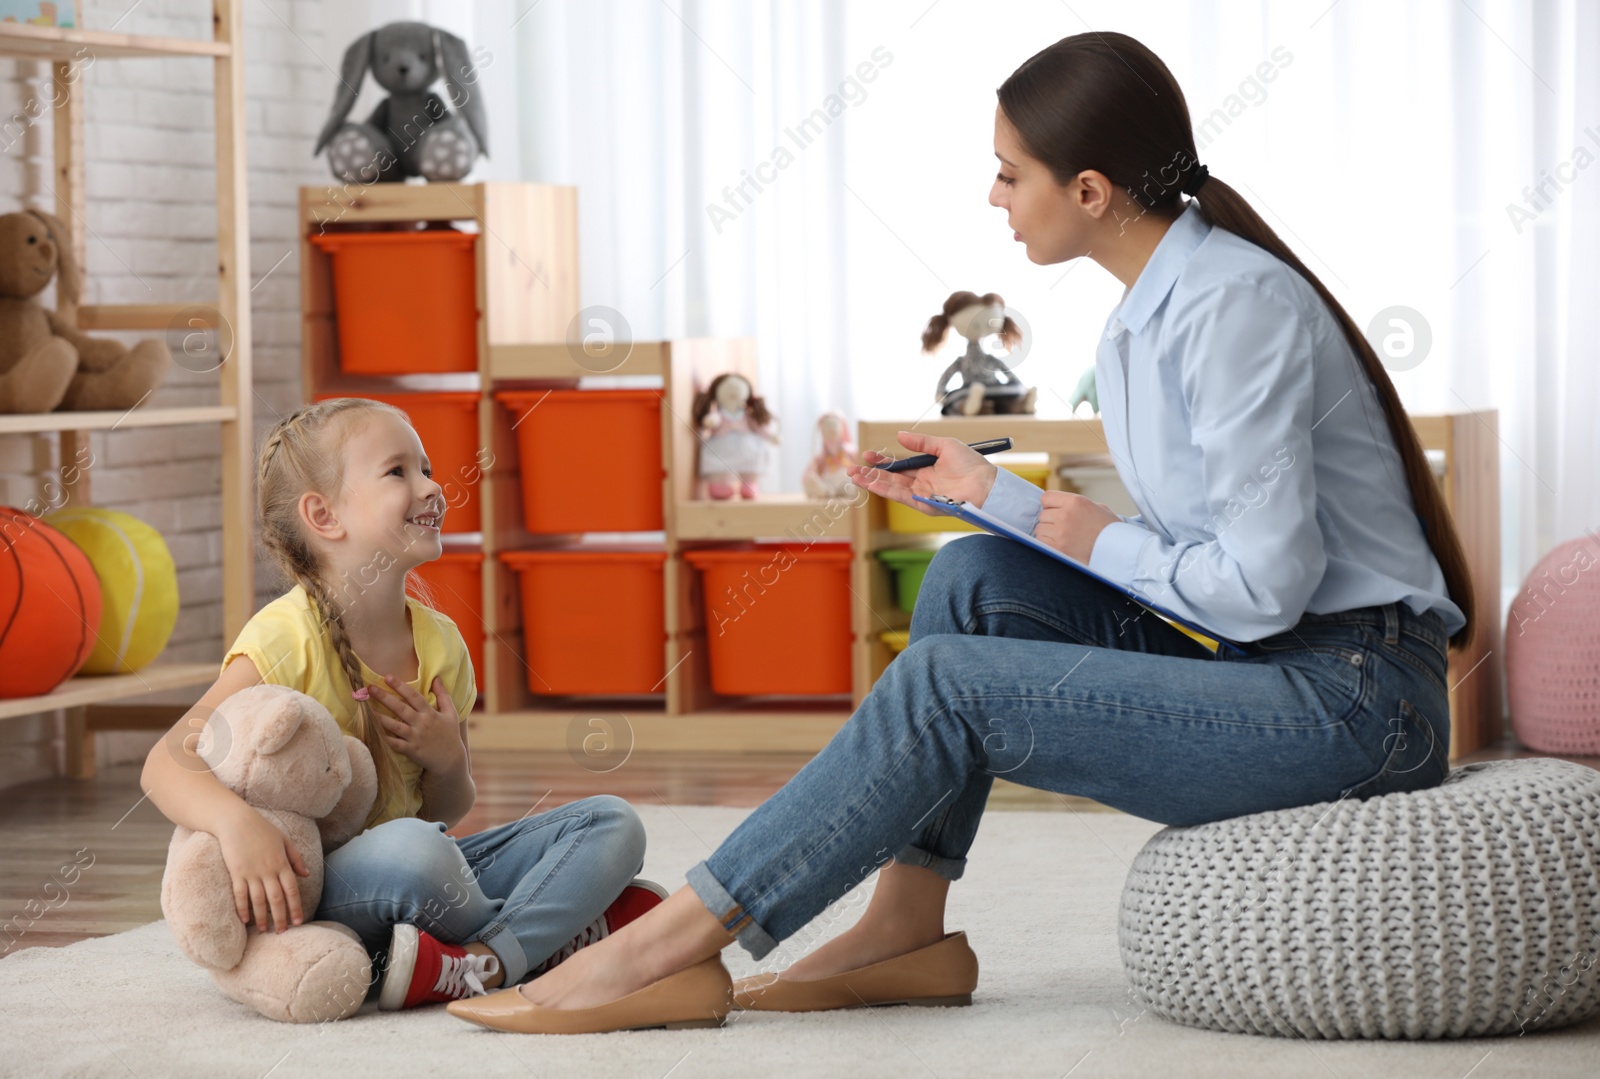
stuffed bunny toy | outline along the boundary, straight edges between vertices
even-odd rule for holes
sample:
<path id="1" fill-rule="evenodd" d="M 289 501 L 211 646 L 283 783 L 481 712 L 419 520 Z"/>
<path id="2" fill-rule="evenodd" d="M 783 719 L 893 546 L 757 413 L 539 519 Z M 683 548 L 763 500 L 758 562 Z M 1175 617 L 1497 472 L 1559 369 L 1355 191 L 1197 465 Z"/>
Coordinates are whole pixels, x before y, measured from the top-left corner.
<path id="1" fill-rule="evenodd" d="M 293 841 L 310 875 L 297 878 L 303 913 L 310 920 L 321 900 L 325 855 L 359 833 L 376 797 L 376 777 L 370 753 L 358 739 L 343 734 L 328 710 L 311 696 L 283 686 L 259 683 L 223 700 L 202 730 L 195 750 L 216 776 Z M 357 933 L 338 922 L 311 920 L 282 932 L 257 933 L 240 921 L 220 844 L 214 835 L 178 826 L 171 841 L 161 888 L 161 907 L 181 952 L 207 970 L 225 995 L 278 1022 L 309 1023 L 344 1018 L 360 1010 L 371 981 L 371 960 Z"/>
<path id="2" fill-rule="evenodd" d="M 328 161 L 334 177 L 346 182 L 400 182 L 409 176 L 421 176 L 430 181 L 454 181 L 466 176 L 479 152 L 488 155 L 485 113 L 481 96 L 476 91 L 477 72 L 464 43 L 453 35 L 421 22 L 392 22 L 357 39 L 347 49 L 330 116 L 318 138 L 313 156 L 328 147 Z M 378 84 L 389 93 L 363 124 L 346 123 L 368 69 Z M 442 76 L 457 113 L 452 113 L 429 87 Z"/>
<path id="3" fill-rule="evenodd" d="M 40 413 L 58 409 L 123 411 L 140 403 L 165 379 L 173 360 L 164 341 L 144 339 L 131 349 L 115 341 L 88 337 L 76 329 L 76 312 L 80 297 L 80 278 L 67 229 L 56 216 L 35 209 L 0 216 L 0 413 Z M 33 299 L 53 278 L 57 279 L 57 312 L 46 310 Z"/>

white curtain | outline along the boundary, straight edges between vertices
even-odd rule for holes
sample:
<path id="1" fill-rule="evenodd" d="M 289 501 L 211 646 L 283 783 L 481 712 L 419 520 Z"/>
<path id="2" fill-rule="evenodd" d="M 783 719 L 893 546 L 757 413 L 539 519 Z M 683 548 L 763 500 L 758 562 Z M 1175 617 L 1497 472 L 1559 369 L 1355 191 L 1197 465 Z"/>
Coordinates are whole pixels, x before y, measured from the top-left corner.
<path id="1" fill-rule="evenodd" d="M 520 121 L 525 179 L 576 184 L 579 190 L 582 301 L 620 311 L 634 340 L 689 336 L 756 336 L 760 369 L 755 389 L 779 415 L 782 443 L 764 490 L 797 491 L 817 417 L 828 408 L 859 415 L 847 341 L 845 139 L 849 118 L 871 84 L 849 85 L 836 97 L 859 57 L 845 51 L 846 6 L 837 0 L 808 3 L 736 3 L 542 0 L 517 24 L 516 41 L 523 81 Z"/>
<path id="2" fill-rule="evenodd" d="M 923 357 L 917 336 L 951 290 L 999 291 L 1028 320 L 1035 344 L 1019 371 L 1041 386 L 1040 413 L 1060 415 L 1122 285 L 1091 262 L 1035 267 L 1007 235 L 1003 212 L 988 205 L 995 87 L 1030 54 L 1062 36 L 1092 30 L 1128 32 L 1163 56 L 1184 89 L 1205 164 L 1244 194 L 1364 326 L 1381 310 L 1403 305 L 1426 321 L 1433 343 L 1424 361 L 1393 376 L 1411 411 L 1499 410 L 1505 596 L 1549 546 L 1600 525 L 1596 225 L 1600 210 L 1600 101 L 1596 94 L 1600 15 L 1584 0 L 1531 2 L 1160 2 L 920 0 L 844 3 L 837 0 L 510 0 L 478 8 L 477 33 L 515 23 L 488 45 L 510 44 L 521 178 L 580 187 L 583 301 L 623 311 L 635 337 L 754 334 L 760 348 L 760 386 L 784 421 L 785 448 L 769 489 L 796 490 L 817 414 L 835 406 L 854 419 L 929 416 L 935 378 L 957 346 Z"/>

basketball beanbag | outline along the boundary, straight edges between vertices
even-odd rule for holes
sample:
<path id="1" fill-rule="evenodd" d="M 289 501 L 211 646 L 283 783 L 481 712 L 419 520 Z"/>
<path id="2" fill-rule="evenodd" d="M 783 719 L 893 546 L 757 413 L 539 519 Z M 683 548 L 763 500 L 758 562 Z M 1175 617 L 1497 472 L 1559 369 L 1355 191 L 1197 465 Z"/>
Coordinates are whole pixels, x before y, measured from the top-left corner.
<path id="1" fill-rule="evenodd" d="M 94 646 L 82 668 L 84 674 L 130 673 L 146 665 L 163 650 L 175 625 L 179 606 L 176 572 L 171 554 L 157 529 L 122 511 L 93 506 L 63 509 L 42 518 L 70 538 L 87 555 L 100 580 L 103 606 Z"/>
<path id="2" fill-rule="evenodd" d="M 0 699 L 45 694 L 78 671 L 92 650 L 102 611 L 102 596 L 97 575 L 87 556 L 64 534 L 20 509 L 0 505 Z"/>

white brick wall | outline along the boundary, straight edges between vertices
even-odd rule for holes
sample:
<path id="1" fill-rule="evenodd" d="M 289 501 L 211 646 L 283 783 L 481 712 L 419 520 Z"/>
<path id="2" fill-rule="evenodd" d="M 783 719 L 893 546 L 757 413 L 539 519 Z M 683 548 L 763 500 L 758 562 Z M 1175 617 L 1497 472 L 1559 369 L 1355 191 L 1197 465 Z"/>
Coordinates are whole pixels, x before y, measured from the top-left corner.
<path id="1" fill-rule="evenodd" d="M 205 60 L 98 59 L 84 74 L 87 222 L 86 303 L 212 302 L 216 296 L 212 64 Z M 262 280 L 286 252 L 296 252 L 297 187 L 330 182 L 325 164 L 310 151 L 331 99 L 335 76 L 318 56 L 336 65 L 346 42 L 324 40 L 333 0 L 246 0 L 245 13 L 247 139 L 256 435 L 299 401 L 298 258 L 294 253 Z M 184 427 L 94 433 L 92 501 L 132 513 L 163 533 L 177 565 L 182 611 L 163 660 L 216 663 L 221 656 L 220 471 L 214 428 Z M 128 0 L 84 0 L 83 26 L 124 32 L 202 38 L 210 36 L 209 5 L 202 0 L 144 0 L 125 16 Z M 0 154 L 0 213 L 31 206 L 53 211 L 50 122 L 47 115 Z M 53 773 L 59 750 L 54 716 L 0 721 L 0 787 Z M 56 463 L 54 436 L 0 436 L 0 502 L 19 505 L 39 497 Z M 25 107 L 30 95 L 49 100 L 48 68 L 44 65 L 0 58 L 0 121 Z M 176 370 L 149 401 L 156 407 L 218 402 L 217 376 Z M 157 735 L 138 732 L 100 735 L 99 763 L 141 759 Z M 277 593 L 271 571 L 257 566 L 259 602 Z M 174 704 L 195 699 L 198 689 L 140 699 Z"/>

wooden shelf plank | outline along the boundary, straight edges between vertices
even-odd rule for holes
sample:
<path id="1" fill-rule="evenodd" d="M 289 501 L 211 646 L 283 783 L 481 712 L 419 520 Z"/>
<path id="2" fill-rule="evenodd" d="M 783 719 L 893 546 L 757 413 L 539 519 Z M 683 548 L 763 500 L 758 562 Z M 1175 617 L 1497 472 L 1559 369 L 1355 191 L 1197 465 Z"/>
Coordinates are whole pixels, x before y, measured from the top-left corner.
<path id="1" fill-rule="evenodd" d="M 666 368 L 666 342 L 633 341 L 622 347 L 617 354 L 580 364 L 581 349 L 571 349 L 565 344 L 495 344 L 488 346 L 490 378 L 497 380 L 574 380 L 585 377 L 606 376 L 663 376 Z"/>
<path id="2" fill-rule="evenodd" d="M 334 187 L 301 187 L 302 229 L 307 232 L 340 226 L 382 221 L 436 221 L 483 220 L 483 183 L 392 183 L 348 184 L 331 196 Z"/>
<path id="3" fill-rule="evenodd" d="M 38 26 L 19 23 L 0 23 L 0 56 L 68 61 L 91 55 L 96 58 L 137 57 L 152 58 L 169 57 L 225 57 L 231 55 L 231 46 L 226 42 L 196 39 L 170 38 L 102 31 Z"/>
<path id="4" fill-rule="evenodd" d="M 135 409 L 127 411 L 59 411 L 44 413 L 12 414 L 0 415 L 0 434 L 29 433 L 182 425 L 232 421 L 238 419 L 238 410 L 233 406 L 219 405 L 153 409 Z"/>
<path id="5" fill-rule="evenodd" d="M 774 493 L 752 500 L 687 500 L 678 502 L 676 535 L 679 540 L 722 540 L 780 538 L 798 542 L 850 540 L 850 501 L 843 499 L 830 500 L 812 499 L 798 493 Z"/>
<path id="6" fill-rule="evenodd" d="M 78 310 L 78 327 L 86 331 L 131 330 L 164 330 L 174 327 L 181 315 L 185 326 L 191 329 L 215 328 L 217 307 L 214 301 L 198 301 L 191 303 L 128 305 L 83 305 Z"/>
<path id="7" fill-rule="evenodd" d="M 858 426 L 862 450 L 873 449 L 898 457 L 911 455 L 898 442 L 894 434 L 900 429 L 945 437 L 954 437 L 968 443 L 1007 435 L 1014 439 L 1013 453 L 1053 452 L 1062 455 L 1100 455 L 1108 452 L 1099 419 L 1047 419 L 1024 415 L 991 415 L 971 417 L 928 417 L 897 422 L 886 420 L 861 421 Z"/>
<path id="8" fill-rule="evenodd" d="M 69 679 L 48 694 L 21 698 L 0 699 L 0 719 L 77 707 L 171 689 L 212 683 L 218 675 L 218 665 L 208 663 L 153 664 L 131 674 L 90 676 L 86 675 Z"/>

